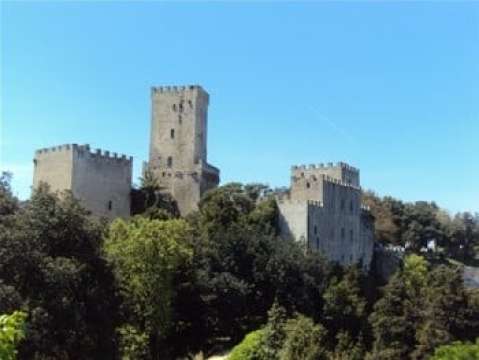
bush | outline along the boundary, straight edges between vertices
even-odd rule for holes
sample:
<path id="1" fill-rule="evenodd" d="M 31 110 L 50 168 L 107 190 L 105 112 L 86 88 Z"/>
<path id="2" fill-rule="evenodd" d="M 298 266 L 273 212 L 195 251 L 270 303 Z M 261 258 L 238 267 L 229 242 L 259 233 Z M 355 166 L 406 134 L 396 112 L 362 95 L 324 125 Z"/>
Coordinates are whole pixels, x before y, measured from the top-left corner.
<path id="1" fill-rule="evenodd" d="M 436 349 L 434 355 L 430 360 L 474 360 L 479 359 L 479 338 L 475 344 L 467 343 L 456 342 L 450 345 L 442 346 Z"/>
<path id="2" fill-rule="evenodd" d="M 248 334 L 241 343 L 234 348 L 231 354 L 228 359 L 231 360 L 266 360 L 262 350 L 262 345 L 266 331 L 262 330 L 257 330 Z"/>

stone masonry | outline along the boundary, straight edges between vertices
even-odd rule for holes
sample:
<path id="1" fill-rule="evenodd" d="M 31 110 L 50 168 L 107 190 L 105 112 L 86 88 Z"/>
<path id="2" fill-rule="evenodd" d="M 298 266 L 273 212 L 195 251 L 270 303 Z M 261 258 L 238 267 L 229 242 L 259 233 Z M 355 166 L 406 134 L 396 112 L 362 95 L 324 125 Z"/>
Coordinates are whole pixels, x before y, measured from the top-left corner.
<path id="1" fill-rule="evenodd" d="M 330 260 L 346 265 L 361 263 L 364 269 L 368 269 L 372 258 L 374 238 L 373 220 L 368 211 L 361 206 L 360 171 L 344 163 L 323 165 L 297 166 L 292 167 L 291 187 L 288 192 L 277 197 L 279 212 L 279 223 L 282 236 L 290 238 L 303 242 L 308 249 L 320 251 Z"/>
<path id="2" fill-rule="evenodd" d="M 55 147 L 37 150 L 34 159 L 34 171 L 33 188 L 36 189 L 42 183 L 46 183 L 52 192 L 61 192 L 68 190 L 72 192 L 73 196 L 81 201 L 84 207 L 90 211 L 93 215 L 113 219 L 117 217 L 127 218 L 130 214 L 130 195 L 132 183 L 132 165 L 133 159 L 107 151 L 97 150 L 91 153 L 89 145 L 68 144 Z"/>
<path id="3" fill-rule="evenodd" d="M 206 191 L 215 187 L 219 184 L 219 170 L 207 163 L 207 135 L 209 94 L 199 86 L 192 86 L 153 87 L 151 93 L 152 111 L 151 118 L 150 151 L 149 161 L 146 166 L 153 174 L 164 191 L 170 193 L 176 201 L 181 214 L 185 215 L 197 209 L 201 197 Z"/>

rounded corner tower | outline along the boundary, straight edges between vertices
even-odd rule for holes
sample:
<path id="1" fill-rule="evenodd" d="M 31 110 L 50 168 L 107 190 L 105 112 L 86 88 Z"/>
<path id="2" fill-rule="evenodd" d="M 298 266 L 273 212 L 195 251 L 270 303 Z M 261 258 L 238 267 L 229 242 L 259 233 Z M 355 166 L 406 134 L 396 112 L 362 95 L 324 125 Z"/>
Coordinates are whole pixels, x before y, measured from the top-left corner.
<path id="1" fill-rule="evenodd" d="M 185 215 L 197 209 L 200 200 L 203 193 L 219 184 L 219 170 L 207 163 L 207 123 L 209 95 L 201 86 L 195 85 L 188 86 L 153 87 L 151 91 L 151 126 L 148 170 L 152 172 L 161 188 L 172 195 L 176 201 L 181 214 Z"/>

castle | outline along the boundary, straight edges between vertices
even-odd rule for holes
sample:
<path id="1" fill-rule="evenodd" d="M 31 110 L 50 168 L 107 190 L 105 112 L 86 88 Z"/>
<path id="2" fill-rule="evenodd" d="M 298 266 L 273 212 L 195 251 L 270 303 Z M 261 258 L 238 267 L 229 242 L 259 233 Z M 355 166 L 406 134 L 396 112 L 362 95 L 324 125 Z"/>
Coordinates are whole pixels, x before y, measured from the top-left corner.
<path id="1" fill-rule="evenodd" d="M 359 170 L 344 163 L 325 165 L 297 166 L 292 168 L 291 187 L 287 192 L 277 195 L 281 236 L 302 242 L 308 249 L 321 251 L 328 259 L 344 264 L 361 263 L 366 270 L 370 266 L 374 239 L 373 220 L 368 211 L 362 208 Z M 207 162 L 207 135 L 209 95 L 204 89 L 196 85 L 191 86 L 153 87 L 151 91 L 151 124 L 149 161 L 144 163 L 143 171 L 152 173 L 162 190 L 172 195 L 182 215 L 196 211 L 203 193 L 219 185 L 221 171 Z M 130 196 L 132 184 L 132 158 L 101 150 L 91 151 L 89 145 L 69 144 L 40 150 L 35 152 L 33 188 L 37 188 L 42 183 L 47 183 L 53 192 L 68 190 L 94 215 L 111 219 L 119 217 L 126 218 L 130 215 Z"/>
<path id="2" fill-rule="evenodd" d="M 335 164 L 330 163 L 326 165 L 293 166 L 291 177 L 291 186 L 288 192 L 277 195 L 277 201 L 279 212 L 279 224 L 281 235 L 302 242 L 307 249 L 319 251 L 329 259 L 345 265 L 360 263 L 365 269 L 369 268 L 372 257 L 374 242 L 374 221 L 368 210 L 361 206 L 361 194 L 359 170 L 344 163 Z"/>

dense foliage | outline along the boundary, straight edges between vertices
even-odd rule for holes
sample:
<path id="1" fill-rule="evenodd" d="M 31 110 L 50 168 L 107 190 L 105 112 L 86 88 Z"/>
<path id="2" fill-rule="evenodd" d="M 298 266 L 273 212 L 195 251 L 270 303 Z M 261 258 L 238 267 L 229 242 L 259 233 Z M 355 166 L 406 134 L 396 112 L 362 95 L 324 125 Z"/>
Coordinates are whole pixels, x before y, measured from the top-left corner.
<path id="1" fill-rule="evenodd" d="M 0 359 L 7 360 L 14 360 L 18 352 L 16 348 L 17 348 L 18 344 L 25 336 L 24 326 L 26 315 L 24 312 L 16 311 L 9 315 L 0 315 Z"/>
<path id="2" fill-rule="evenodd" d="M 457 214 L 453 216 L 440 208 L 433 202 L 427 202 L 405 203 L 391 197 L 380 198 L 372 192 L 366 192 L 362 200 L 369 206 L 375 218 L 376 239 L 385 244 L 396 245 L 404 247 L 411 251 L 418 253 L 427 248 L 429 242 L 434 241 L 441 251 L 443 256 L 452 258 L 467 263 L 474 263 L 479 253 L 479 214 L 473 214 L 466 212 Z"/>
<path id="3" fill-rule="evenodd" d="M 466 343 L 456 342 L 450 345 L 441 346 L 435 350 L 434 356 L 429 359 L 434 360 L 474 360 L 479 359 L 479 340 L 474 344 L 470 343 Z"/>
<path id="4" fill-rule="evenodd" d="M 461 266 L 418 255 L 432 238 L 444 249 L 443 257 L 473 262 L 477 243 L 477 217 L 466 214 L 451 217 L 431 203 L 408 204 L 389 198 L 381 199 L 369 193 L 367 200 L 377 220 L 377 235 L 382 243 L 409 246 L 405 265 L 381 288 L 373 275 L 365 274 L 355 267 L 345 268 L 329 263 L 318 254 L 307 251 L 302 245 L 278 236 L 276 203 L 264 185 L 228 184 L 207 193 L 202 200 L 198 211 L 183 219 L 179 218 L 174 202 L 163 195 L 153 179 L 145 175 L 141 187 L 134 192 L 136 217 L 111 223 L 94 220 L 69 193 L 51 195 L 46 187 L 38 189 L 29 201 L 22 204 L 12 195 L 9 175 L 0 177 L 0 315 L 22 309 L 26 314 L 25 337 L 17 346 L 19 359 L 170 359 L 190 357 L 201 351 L 207 356 L 237 345 L 231 358 L 267 360 L 300 359 L 422 359 L 462 351 L 466 354 L 474 350 L 474 342 L 479 336 L 479 295 L 463 286 Z"/>

